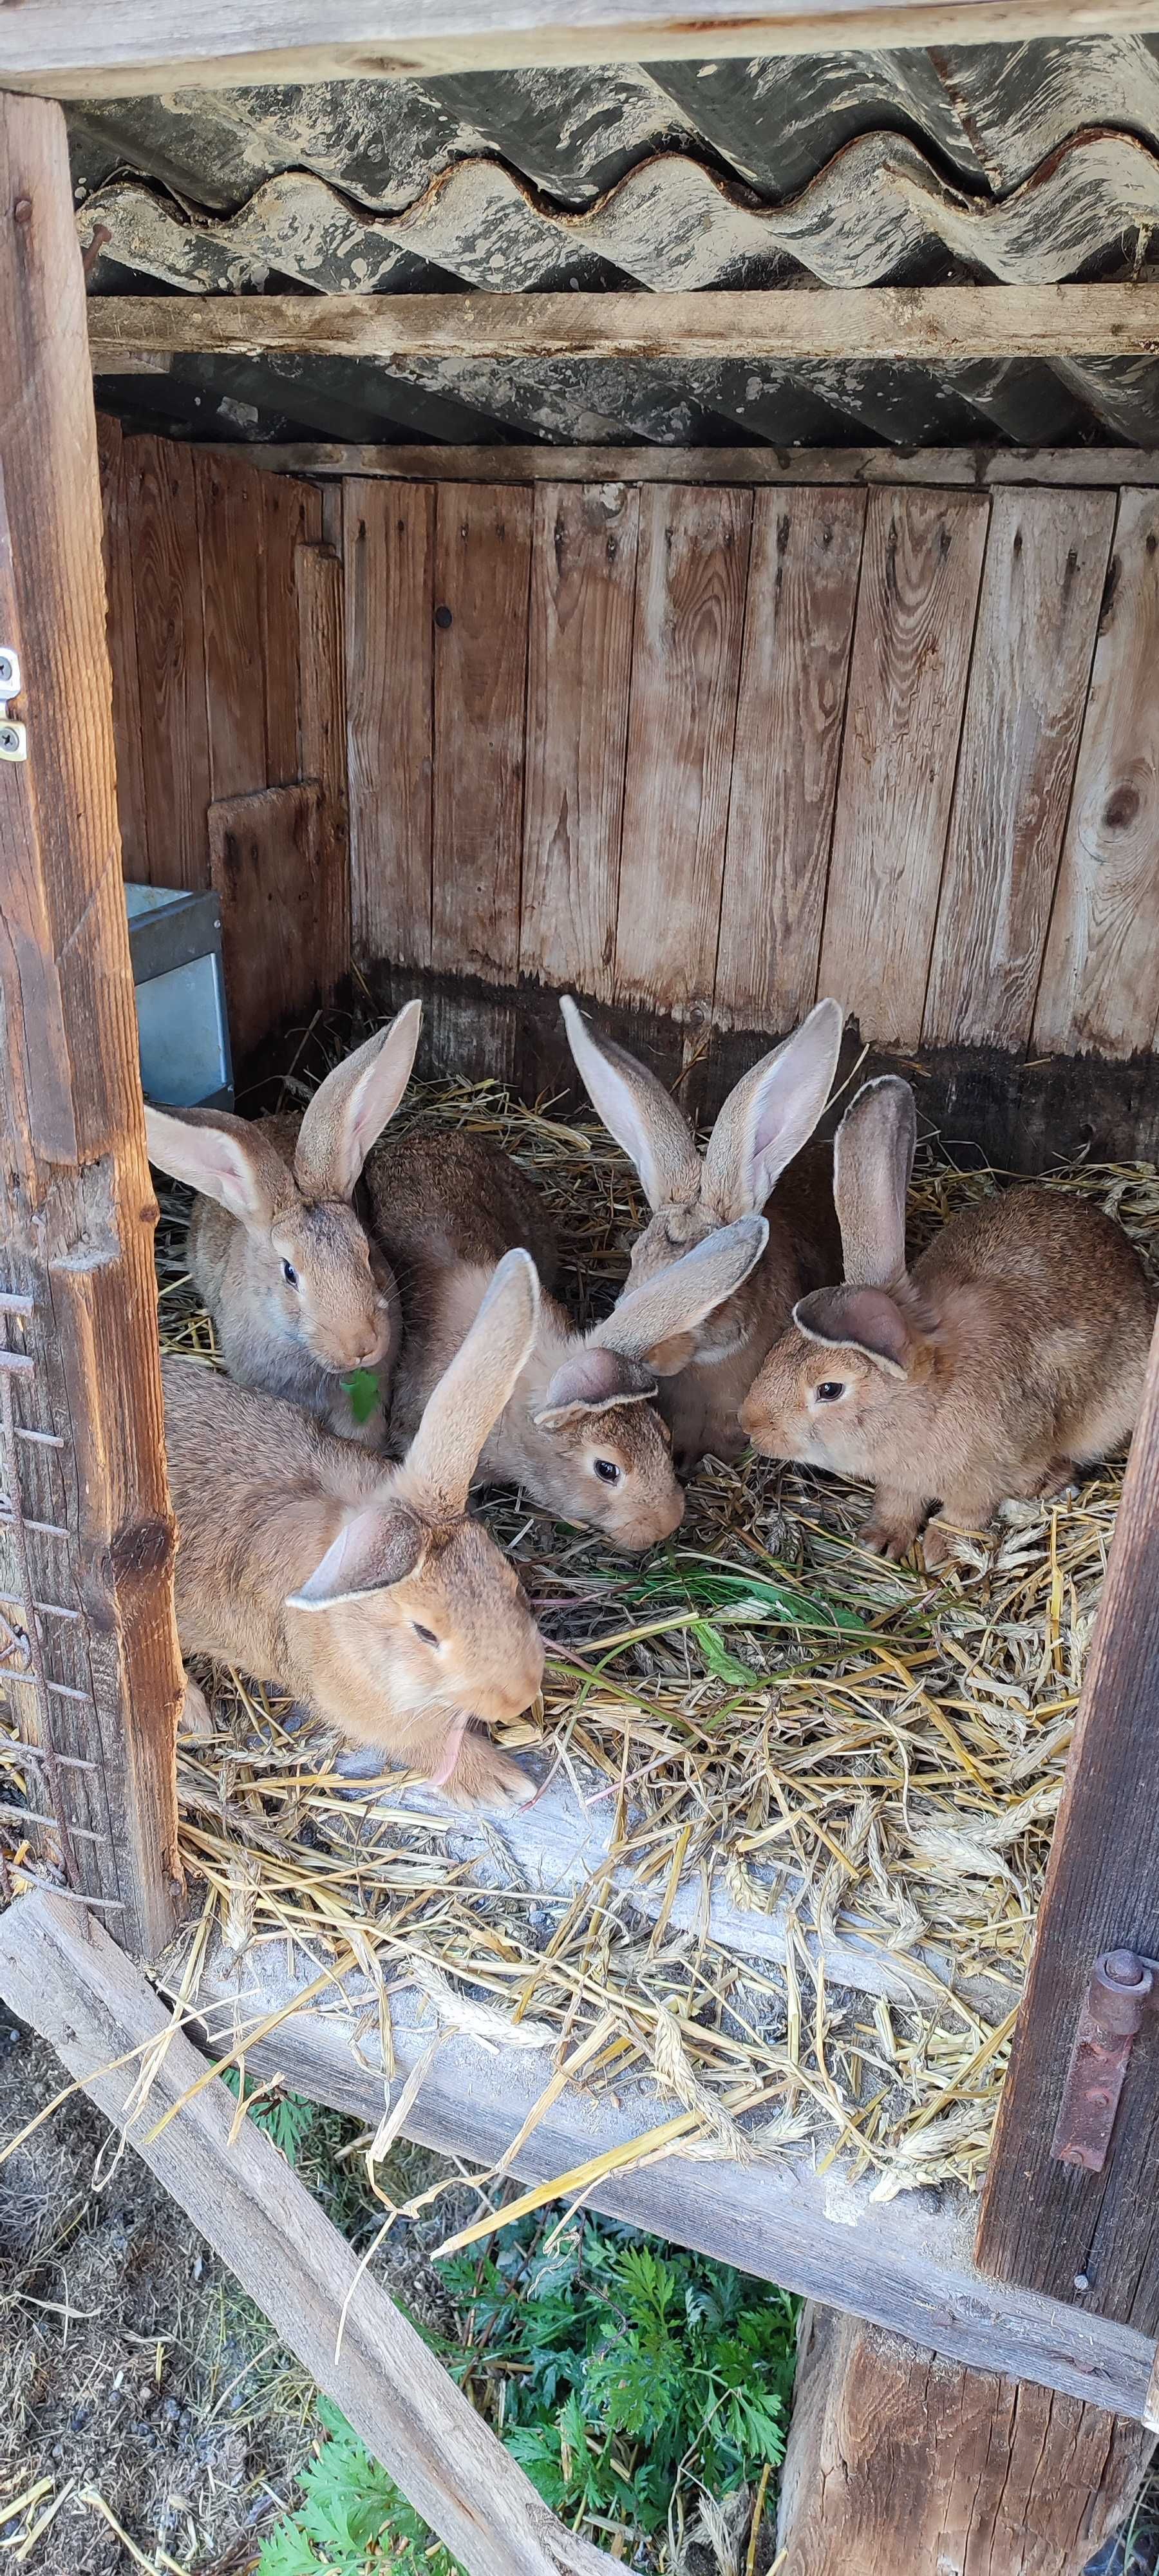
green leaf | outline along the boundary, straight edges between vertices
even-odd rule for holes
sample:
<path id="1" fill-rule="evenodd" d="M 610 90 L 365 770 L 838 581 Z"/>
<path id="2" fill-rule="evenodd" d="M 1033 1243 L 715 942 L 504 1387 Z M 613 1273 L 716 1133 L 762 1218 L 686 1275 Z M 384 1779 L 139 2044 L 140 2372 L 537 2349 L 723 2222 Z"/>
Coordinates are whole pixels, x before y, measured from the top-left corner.
<path id="1" fill-rule="evenodd" d="M 313 2549 L 293 2522 L 285 2521 L 278 2526 L 262 2545 L 256 2565 L 255 2576 L 318 2576 L 321 2564 Z"/>
<path id="2" fill-rule="evenodd" d="M 767 1677 L 759 1673 L 732 1654 L 723 1644 L 714 1627 L 705 1621 L 697 1621 L 692 1630 L 704 1661 L 712 1673 L 725 1682 L 735 1685 L 747 1685 L 755 1689 L 767 1686 Z"/>
<path id="3" fill-rule="evenodd" d="M 251 2106 L 247 2103 L 247 2114 L 284 2154 L 291 2165 L 297 2165 L 304 2145 L 317 2116 L 315 2105 L 293 2093 L 262 2098 Z M 232 2067 L 224 2072 L 224 2081 L 236 2097 L 239 2093 L 239 2072 Z"/>
<path id="4" fill-rule="evenodd" d="M 359 1367 L 339 1382 L 350 1398 L 351 1410 L 356 1424 L 363 1425 L 370 1419 L 382 1400 L 378 1373 Z"/>

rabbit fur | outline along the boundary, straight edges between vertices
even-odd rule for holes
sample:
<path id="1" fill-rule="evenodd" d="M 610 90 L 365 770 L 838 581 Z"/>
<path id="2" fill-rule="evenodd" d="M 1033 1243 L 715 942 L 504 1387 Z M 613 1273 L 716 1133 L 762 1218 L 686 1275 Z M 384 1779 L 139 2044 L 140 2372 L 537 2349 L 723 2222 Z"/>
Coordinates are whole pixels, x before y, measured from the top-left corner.
<path id="1" fill-rule="evenodd" d="M 1005 1498 L 1061 1491 L 1078 1471 L 1128 1441 L 1141 1400 L 1157 1300 L 1138 1255 L 1120 1226 L 1101 1210 L 1059 1192 L 1020 1186 L 985 1200 L 949 1221 L 911 1269 L 906 1267 L 905 1206 L 917 1134 L 911 1086 L 887 1075 L 859 1090 L 839 1130 L 835 1151 L 835 1194 L 844 1250 L 845 1284 L 807 1293 L 759 1371 L 741 1412 L 742 1425 L 762 1454 L 798 1460 L 874 1484 L 875 1498 L 861 1544 L 896 1559 L 911 1549 L 934 1502 L 939 1510 L 924 1534 L 925 1562 L 936 1567 L 952 1554 L 952 1531 L 982 1529 Z"/>
<path id="2" fill-rule="evenodd" d="M 328 1433 L 304 1409 L 239 1387 L 194 1361 L 172 1357 L 163 1362 L 169 1471 L 178 1527 L 175 1606 L 183 1655 L 205 1656 L 286 1688 L 350 1740 L 427 1776 L 460 1803 L 524 1802 L 535 1785 L 479 1728 L 523 1713 L 540 1690 L 542 1643 L 513 1568 L 480 1524 L 463 1516 L 477 1455 L 525 1363 L 535 1332 L 539 1283 L 528 1255 L 514 1251 L 496 1270 L 469 1332 L 429 1398 L 403 1462 L 393 1466 Z"/>
<path id="3" fill-rule="evenodd" d="M 814 1153 L 786 1172 L 808 1141 L 824 1109 L 837 1065 L 844 1014 L 835 1000 L 820 1001 L 794 1034 L 765 1056 L 733 1089 L 718 1116 L 702 1156 L 687 1118 L 656 1077 L 622 1048 L 596 1033 L 569 995 L 561 1003 L 569 1047 L 593 1105 L 611 1134 L 635 1164 L 652 1214 L 632 1249 L 627 1294 L 646 1283 L 721 1226 L 763 1211 L 769 1232 L 761 1262 L 703 1326 L 690 1362 L 665 1380 L 660 1401 L 671 1428 L 677 1468 L 686 1475 L 703 1454 L 734 1460 L 745 1446 L 738 1413 L 761 1362 L 786 1323 L 799 1296 L 833 1276 L 839 1253 L 828 1151 Z"/>
<path id="4" fill-rule="evenodd" d="M 224 1112 L 145 1107 L 150 1161 L 196 1189 L 189 1233 L 190 1272 L 212 1316 L 224 1365 L 239 1385 L 279 1395 L 307 1407 L 329 1430 L 377 1449 L 384 1444 L 387 1394 L 401 1334 L 396 1282 L 379 1248 L 371 1244 L 353 1204 L 366 1154 L 404 1096 L 422 1023 L 417 999 L 327 1075 L 303 1114 L 244 1121 Z M 364 1422 L 357 1421 L 343 1378 L 359 1368 L 377 1374 L 380 1399 Z"/>
<path id="5" fill-rule="evenodd" d="M 753 1216 L 716 1231 L 690 1254 L 623 1298 L 611 1317 L 583 1335 L 553 1296 L 541 1296 L 534 1343 L 510 1401 L 480 1451 L 479 1479 L 518 1483 L 531 1501 L 569 1521 L 586 1524 L 626 1551 L 644 1550 L 675 1531 L 683 1514 L 683 1493 L 673 1468 L 670 1435 L 654 1403 L 661 1371 L 683 1365 L 695 1350 L 706 1316 L 738 1287 L 760 1256 L 767 1235 L 763 1218 Z M 407 1438 L 430 1389 L 472 1320 L 496 1264 L 514 1243 L 536 1252 L 552 1276 L 555 1258 L 538 1195 L 515 1165 L 477 1136 L 413 1136 L 370 1156 L 366 1176 L 373 1228 L 400 1280 L 407 1328 L 395 1388 L 392 1435 Z"/>

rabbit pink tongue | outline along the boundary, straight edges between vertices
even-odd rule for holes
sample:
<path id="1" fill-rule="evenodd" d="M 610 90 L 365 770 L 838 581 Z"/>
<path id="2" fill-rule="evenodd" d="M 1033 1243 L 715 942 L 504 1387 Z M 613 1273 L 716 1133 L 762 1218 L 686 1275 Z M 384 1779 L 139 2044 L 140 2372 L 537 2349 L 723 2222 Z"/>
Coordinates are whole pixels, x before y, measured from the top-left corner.
<path id="1" fill-rule="evenodd" d="M 469 1717 L 464 1715 L 455 1721 L 446 1738 L 443 1753 L 438 1765 L 429 1775 L 432 1786 L 443 1787 L 448 1783 L 457 1763 L 464 1735 L 469 1723 Z"/>

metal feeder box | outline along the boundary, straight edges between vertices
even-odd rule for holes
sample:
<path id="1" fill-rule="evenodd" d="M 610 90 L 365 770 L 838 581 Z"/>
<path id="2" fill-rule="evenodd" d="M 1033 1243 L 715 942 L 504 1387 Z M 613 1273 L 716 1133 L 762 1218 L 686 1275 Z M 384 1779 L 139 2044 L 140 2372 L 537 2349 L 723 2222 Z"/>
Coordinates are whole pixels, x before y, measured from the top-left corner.
<path id="1" fill-rule="evenodd" d="M 190 893 L 130 883 L 125 888 L 137 1009 L 142 1086 L 147 1098 L 174 1106 L 233 1106 L 232 1066 L 222 967 L 220 902 L 216 893 Z"/>

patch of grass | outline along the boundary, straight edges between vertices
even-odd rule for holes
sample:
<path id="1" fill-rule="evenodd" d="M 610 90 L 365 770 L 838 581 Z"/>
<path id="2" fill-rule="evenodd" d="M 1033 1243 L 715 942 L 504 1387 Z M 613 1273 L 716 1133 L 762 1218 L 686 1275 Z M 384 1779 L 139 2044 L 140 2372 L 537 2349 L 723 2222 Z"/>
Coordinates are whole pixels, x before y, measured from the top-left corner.
<path id="1" fill-rule="evenodd" d="M 438 2267 L 455 2308 L 456 2335 L 425 2334 L 555 2512 L 600 2544 L 621 2535 L 638 2565 L 666 2566 L 669 2538 L 681 2528 L 700 2492 L 717 2501 L 780 2466 L 795 2365 L 796 2300 L 720 2264 L 590 2216 L 563 2229 L 541 2218 L 517 2224 L 497 2255 L 454 2257 Z M 325 2437 L 302 2480 L 302 2502 L 264 2545 L 257 2576 L 366 2576 L 385 2564 L 453 2576 L 453 2564 L 333 2409 L 320 2408 Z"/>

